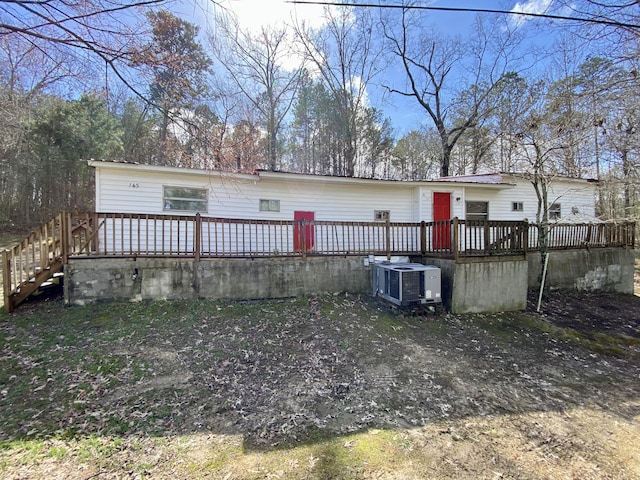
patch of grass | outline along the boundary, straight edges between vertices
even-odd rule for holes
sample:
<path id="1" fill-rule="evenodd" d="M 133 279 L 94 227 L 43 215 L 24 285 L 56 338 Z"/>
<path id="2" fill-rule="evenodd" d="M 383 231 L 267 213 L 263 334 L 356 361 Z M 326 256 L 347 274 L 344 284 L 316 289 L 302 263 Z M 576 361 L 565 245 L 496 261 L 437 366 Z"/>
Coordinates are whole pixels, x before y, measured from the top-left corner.
<path id="1" fill-rule="evenodd" d="M 376 333 L 386 336 L 396 336 L 399 331 L 407 327 L 404 320 L 400 315 L 396 315 L 390 312 L 383 310 L 379 310 L 376 316 L 372 320 L 372 324 Z"/>
<path id="2" fill-rule="evenodd" d="M 97 458 L 106 458 L 110 457 L 125 447 L 125 443 L 123 439 L 118 437 L 108 437 L 92 435 L 78 441 L 79 450 L 75 453 L 81 460 L 87 460 Z M 127 446 L 134 451 L 136 450 L 135 445 L 131 445 Z"/>
<path id="3" fill-rule="evenodd" d="M 352 479 L 369 478 L 367 472 L 377 472 L 377 479 L 390 475 L 394 478 L 414 478 L 415 472 L 425 471 L 429 464 L 428 458 L 415 448 L 414 442 L 406 432 L 393 430 L 372 430 L 336 437 L 321 430 L 309 431 L 309 439 L 302 443 L 290 443 L 266 449 L 244 448 L 242 444 L 234 441 L 215 442 L 205 451 L 188 451 L 193 461 L 187 466 L 192 475 L 203 474 L 208 475 L 225 471 L 230 478 L 257 479 L 265 478 L 318 479 Z"/>
<path id="4" fill-rule="evenodd" d="M 37 465 L 48 461 L 65 462 L 73 461 L 84 462 L 90 462 L 100 466 L 109 466 L 112 457 L 126 448 L 130 453 L 134 453 L 138 450 L 132 442 L 126 443 L 122 438 L 114 437 L 96 436 L 92 435 L 88 437 L 68 438 L 61 436 L 56 438 L 35 440 L 17 440 L 0 442 L 0 472 L 9 468 L 24 465 Z"/>
<path id="5" fill-rule="evenodd" d="M 476 317 L 476 321 L 489 332 L 505 341 L 512 341 L 514 333 L 521 333 L 525 331 L 538 331 L 555 340 L 578 346 L 599 354 L 610 356 L 624 357 L 630 354 L 627 347 L 640 344 L 640 339 L 635 338 L 624 335 L 618 335 L 601 332 L 582 332 L 572 328 L 559 326 L 534 315 L 521 312 L 516 312 L 508 315 L 502 314 L 489 317 L 481 316 Z"/>
<path id="6" fill-rule="evenodd" d="M 44 442 L 39 440 L 11 440 L 9 441 L 0 441 L 0 452 L 11 452 L 12 455 L 28 460 L 42 454 L 46 450 L 46 446 Z"/>

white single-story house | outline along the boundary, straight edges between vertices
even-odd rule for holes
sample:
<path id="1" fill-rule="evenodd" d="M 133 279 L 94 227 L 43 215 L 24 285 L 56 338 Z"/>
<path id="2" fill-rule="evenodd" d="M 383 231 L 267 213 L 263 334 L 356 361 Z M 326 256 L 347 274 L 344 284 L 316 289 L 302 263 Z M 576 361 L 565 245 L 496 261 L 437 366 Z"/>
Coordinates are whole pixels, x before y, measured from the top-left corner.
<path id="1" fill-rule="evenodd" d="M 441 178 L 429 181 L 395 181 L 275 172 L 236 173 L 92 160 L 88 164 L 95 169 L 96 212 L 63 213 L 5 256 L 9 281 L 5 290 L 8 306 L 15 306 L 31 292 L 25 285 L 38 285 L 64 266 L 65 300 L 68 304 L 111 298 L 137 300 L 156 298 L 274 298 L 334 291 L 371 291 L 372 257 L 410 256 L 442 269 L 442 294 L 449 309 L 456 313 L 524 309 L 528 288 L 539 285 L 540 260 L 538 228 L 522 221 L 534 223 L 539 200 L 526 175 L 499 173 Z M 634 223 L 582 225 L 595 217 L 596 182 L 590 180 L 555 177 L 549 184 L 548 199 L 552 220 L 557 221 L 545 246 L 555 249 L 549 267 L 551 285 L 582 290 L 633 292 Z M 51 249 L 45 256 L 33 253 L 44 245 Z"/>
<path id="2" fill-rule="evenodd" d="M 308 219 L 338 221 L 372 221 L 411 222 L 447 220 L 454 217 L 470 220 L 527 220 L 536 222 L 537 198 L 531 182 L 523 175 L 499 173 L 440 178 L 428 181 L 401 181 L 368 179 L 263 171 L 247 174 L 92 160 L 89 165 L 95 168 L 96 212 L 108 212 L 149 214 L 196 214 L 221 218 L 280 220 Z M 572 214 L 580 214 L 584 219 L 595 216 L 596 183 L 592 180 L 558 177 L 552 180 L 548 194 L 551 220 L 562 220 Z"/>

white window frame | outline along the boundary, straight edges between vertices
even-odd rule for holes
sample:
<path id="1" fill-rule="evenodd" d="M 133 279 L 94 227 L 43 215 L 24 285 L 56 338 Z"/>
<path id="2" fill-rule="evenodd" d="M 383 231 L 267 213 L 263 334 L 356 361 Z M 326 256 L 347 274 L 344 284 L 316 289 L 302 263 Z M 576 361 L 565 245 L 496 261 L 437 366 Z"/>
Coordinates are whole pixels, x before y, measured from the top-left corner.
<path id="1" fill-rule="evenodd" d="M 163 185 L 163 211 L 173 211 L 207 213 L 208 211 L 208 191 L 206 188 L 171 185 Z M 199 192 L 194 196 L 183 196 L 167 195 L 167 189 L 179 189 L 187 191 Z M 172 202 L 189 202 L 196 208 L 175 208 L 172 206 Z M 194 204 L 199 204 L 199 207 Z"/>
<path id="2" fill-rule="evenodd" d="M 514 202 L 516 201 L 512 202 L 512 211 L 517 212 L 522 212 L 524 211 L 524 207 L 523 202 Z"/>
<path id="3" fill-rule="evenodd" d="M 280 212 L 280 200 L 272 199 L 259 199 L 259 211 L 264 212 Z"/>
<path id="4" fill-rule="evenodd" d="M 549 220 L 559 220 L 561 217 L 562 210 L 561 205 L 560 203 L 555 202 L 551 204 L 550 203 L 548 210 L 548 216 Z"/>

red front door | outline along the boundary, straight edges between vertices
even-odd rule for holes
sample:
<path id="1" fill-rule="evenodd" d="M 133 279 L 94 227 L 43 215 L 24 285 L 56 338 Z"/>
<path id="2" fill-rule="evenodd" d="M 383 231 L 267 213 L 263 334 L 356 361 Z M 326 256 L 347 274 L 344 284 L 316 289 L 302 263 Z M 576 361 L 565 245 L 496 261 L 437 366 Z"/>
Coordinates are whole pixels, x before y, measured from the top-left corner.
<path id="1" fill-rule="evenodd" d="M 294 221 L 297 222 L 305 221 L 304 228 L 303 230 L 301 223 L 294 223 L 294 250 L 301 253 L 303 245 L 305 246 L 305 251 L 308 252 L 312 250 L 314 246 L 314 231 L 313 224 L 308 222 L 313 222 L 315 216 L 315 212 L 301 211 L 294 211 Z"/>
<path id="2" fill-rule="evenodd" d="M 434 192 L 433 203 L 433 218 L 434 222 L 445 222 L 434 226 L 433 233 L 433 249 L 450 249 L 451 243 L 450 225 L 449 221 L 451 218 L 451 193 Z"/>

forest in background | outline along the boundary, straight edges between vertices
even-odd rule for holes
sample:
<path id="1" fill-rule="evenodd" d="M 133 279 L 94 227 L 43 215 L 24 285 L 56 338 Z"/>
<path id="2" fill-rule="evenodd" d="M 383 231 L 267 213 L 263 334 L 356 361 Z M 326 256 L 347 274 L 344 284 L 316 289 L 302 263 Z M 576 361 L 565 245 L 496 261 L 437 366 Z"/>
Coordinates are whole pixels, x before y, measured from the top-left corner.
<path id="1" fill-rule="evenodd" d="M 527 173 L 535 185 L 547 185 L 557 175 L 599 179 L 598 215 L 606 219 L 638 219 L 640 203 L 638 124 L 640 120 L 638 61 L 640 11 L 634 2 L 549 2 L 576 20 L 529 19 L 525 24 L 508 15 L 480 14 L 465 37 L 450 35 L 430 25 L 426 11 L 410 8 L 325 7 L 324 26 L 313 28 L 300 21 L 246 31 L 231 12 L 215 1 L 205 30 L 171 12 L 173 3 L 159 0 L 136 3 L 93 0 L 80 3 L 0 1 L 0 229 L 25 229 L 47 220 L 60 211 L 92 211 L 94 198 L 93 172 L 86 160 L 101 159 L 244 172 L 262 169 L 332 175 L 413 180 L 498 171 Z M 423 114 L 423 121 L 405 132 L 398 132 L 384 110 L 384 102 L 412 101 Z M 535 43 L 549 29 L 554 29 L 553 41 Z M 378 105 L 372 101 L 372 90 L 384 92 Z"/>

